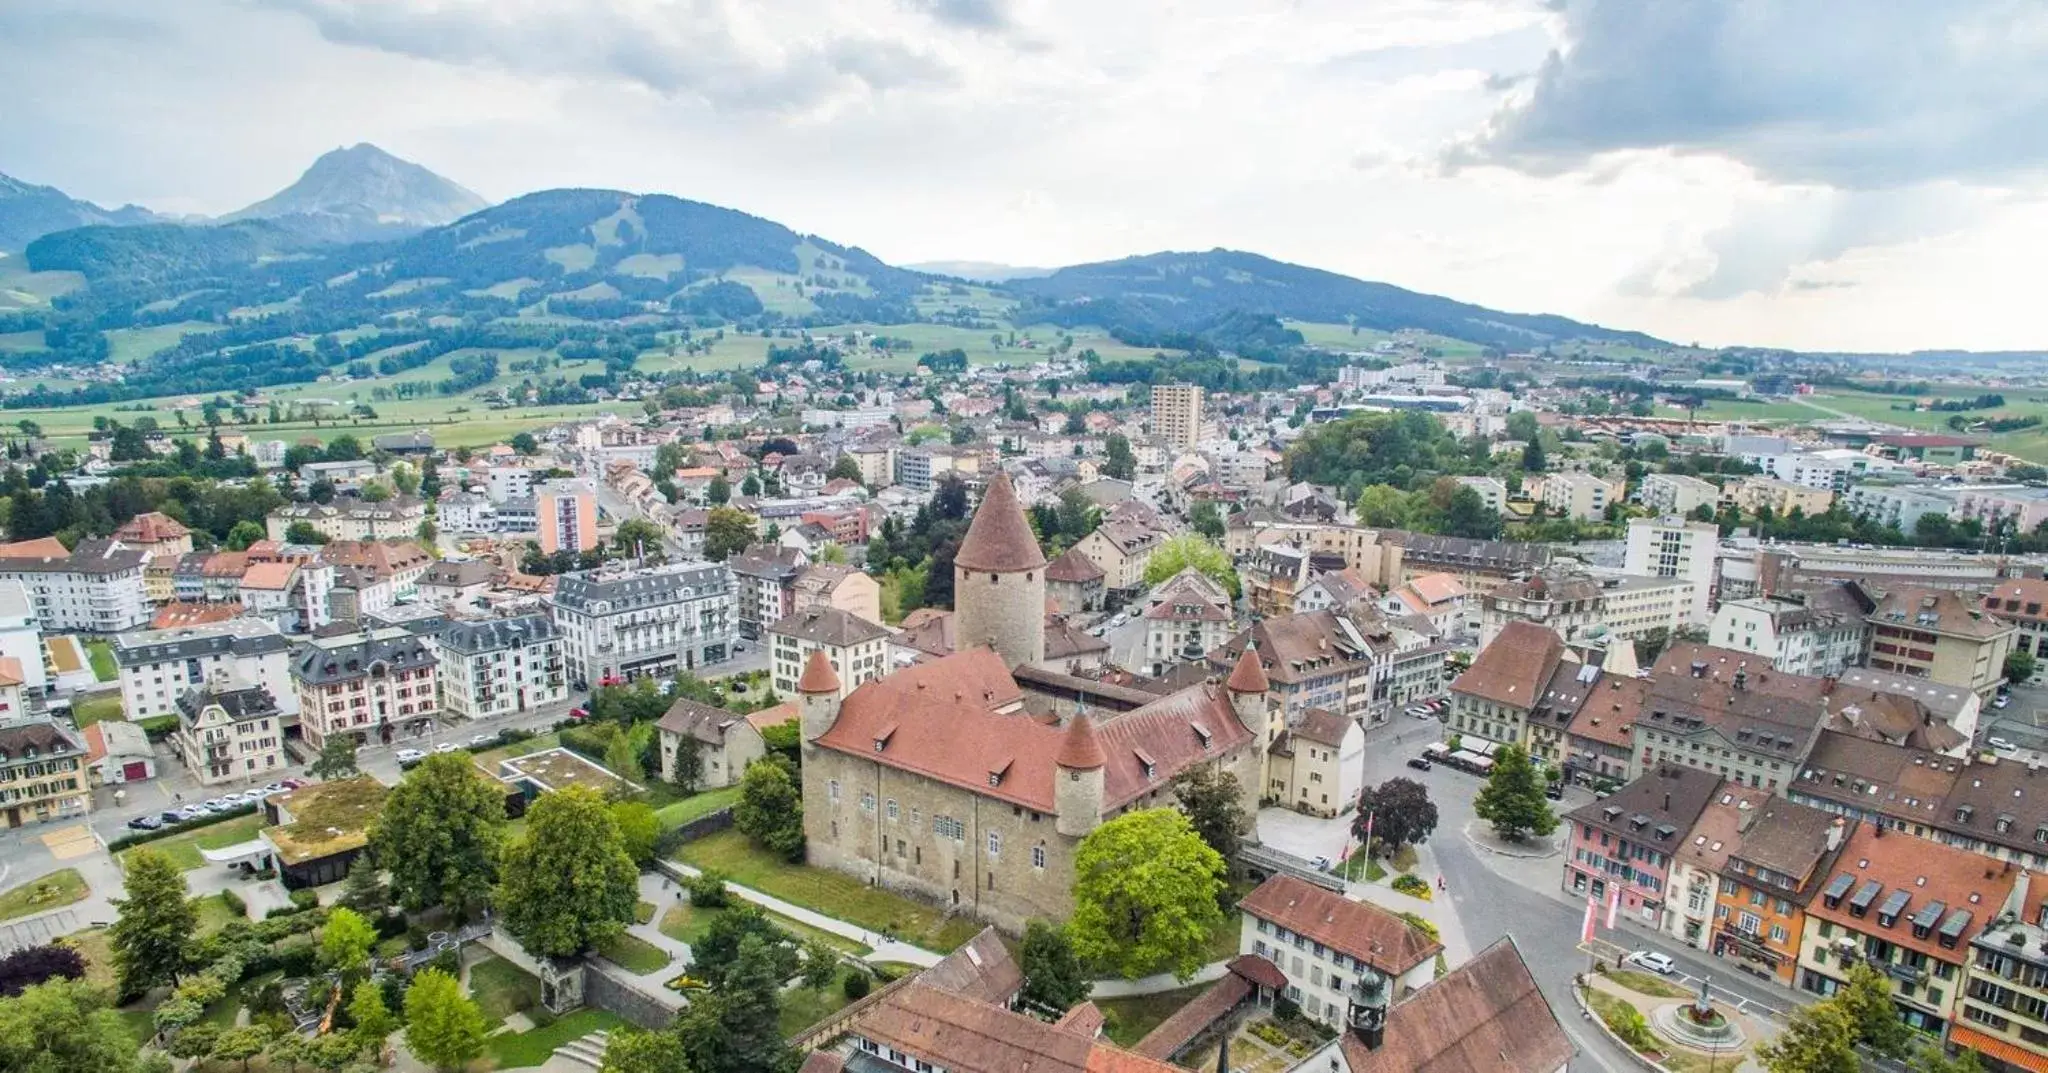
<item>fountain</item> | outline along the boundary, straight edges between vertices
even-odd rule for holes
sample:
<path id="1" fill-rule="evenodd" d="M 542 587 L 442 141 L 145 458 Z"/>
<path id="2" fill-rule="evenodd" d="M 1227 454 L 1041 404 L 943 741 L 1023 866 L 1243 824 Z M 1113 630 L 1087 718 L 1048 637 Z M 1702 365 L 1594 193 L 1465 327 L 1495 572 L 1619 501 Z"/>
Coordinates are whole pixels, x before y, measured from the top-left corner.
<path id="1" fill-rule="evenodd" d="M 1712 1003 L 1710 979 L 1702 979 L 1699 996 L 1691 1002 L 1674 1004 L 1658 1009 L 1650 1021 L 1654 1031 L 1668 1040 L 1691 1048 L 1712 1052 L 1728 1051 L 1741 1046 L 1745 1041 L 1745 1035 L 1735 1021 L 1716 1009 Z"/>

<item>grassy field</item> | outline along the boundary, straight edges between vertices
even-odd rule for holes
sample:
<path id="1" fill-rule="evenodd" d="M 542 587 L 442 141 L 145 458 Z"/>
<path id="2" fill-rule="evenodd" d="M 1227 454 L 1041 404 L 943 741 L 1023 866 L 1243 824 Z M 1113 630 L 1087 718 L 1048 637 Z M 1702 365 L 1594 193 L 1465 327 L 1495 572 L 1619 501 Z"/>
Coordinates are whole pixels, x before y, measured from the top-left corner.
<path id="1" fill-rule="evenodd" d="M 615 1031 L 625 1023 L 620 1017 L 605 1011 L 585 1008 L 571 1012 L 546 1025 L 518 1034 L 508 1033 L 490 1037 L 485 1041 L 485 1053 L 499 1070 L 537 1066 L 547 1061 L 557 1047 L 596 1031 Z"/>
<path id="2" fill-rule="evenodd" d="M 119 670 L 113 654 L 110 642 L 103 639 L 86 640 L 85 645 L 90 663 L 96 678 L 103 683 L 118 680 Z"/>
<path id="3" fill-rule="evenodd" d="M 623 933 L 597 948 L 598 953 L 629 971 L 640 974 L 653 973 L 668 965 L 672 959 L 666 952 L 638 937 Z"/>
<path id="4" fill-rule="evenodd" d="M 103 720 L 125 720 L 124 704 L 118 691 L 110 691 L 87 698 L 82 697 L 73 701 L 73 716 L 80 729 Z"/>
<path id="5" fill-rule="evenodd" d="M 537 979 L 517 966 L 494 956 L 470 966 L 469 989 L 488 1022 L 494 1026 L 512 1013 L 525 1011 L 539 1005 L 541 986 Z"/>
<path id="6" fill-rule="evenodd" d="M 1208 989 L 1208 984 L 1142 996 L 1094 1000 L 1106 1015 L 1105 1032 L 1112 1041 L 1123 1047 L 1131 1047 L 1172 1014 Z"/>
<path id="7" fill-rule="evenodd" d="M 739 800 L 741 787 L 733 786 L 720 789 L 701 792 L 662 807 L 656 811 L 664 829 L 677 827 L 730 806 Z"/>
<path id="8" fill-rule="evenodd" d="M 844 988 L 846 977 L 863 970 L 841 964 L 830 983 L 817 990 L 801 986 L 782 991 L 779 996 L 778 1029 L 786 1037 L 793 1036 L 845 1007 L 849 1001 L 845 996 Z"/>
<path id="9" fill-rule="evenodd" d="M 131 364 L 178 343 L 186 333 L 219 331 L 221 326 L 199 321 L 188 321 L 148 327 L 112 330 L 106 333 L 110 349 L 109 360 L 116 364 Z"/>
<path id="10" fill-rule="evenodd" d="M 1712 399 L 1693 413 L 1700 420 L 1776 421 L 1792 423 L 1828 420 L 1830 415 L 1821 410 L 1795 402 L 1769 402 L 1754 400 Z M 1659 407 L 1656 416 L 1670 418 L 1685 418 L 1686 410 L 1672 407 Z"/>
<path id="11" fill-rule="evenodd" d="M 63 907 L 84 899 L 89 888 L 78 870 L 66 868 L 14 887 L 0 894 L 0 920 L 6 920 Z"/>
<path id="12" fill-rule="evenodd" d="M 943 910 L 868 886 L 855 877 L 833 871 L 789 863 L 754 848 L 739 831 L 725 831 L 685 844 L 679 854 L 682 861 L 701 868 L 717 869 L 737 883 L 875 932 L 887 932 L 906 941 L 941 953 L 951 951 L 981 931 L 979 923 L 965 917 L 948 916 Z"/>
<path id="13" fill-rule="evenodd" d="M 164 853 L 182 870 L 189 871 L 202 867 L 205 863 L 200 853 L 200 849 L 217 849 L 251 840 L 266 821 L 259 811 L 234 817 L 219 823 L 122 850 L 120 855 L 125 858 L 145 847 Z"/>
<path id="14" fill-rule="evenodd" d="M 664 911 L 658 928 L 664 935 L 687 944 L 694 944 L 705 934 L 714 919 L 727 910 L 707 910 L 679 901 Z M 870 947 L 839 935 L 821 930 L 777 913 L 763 911 L 766 918 L 800 942 L 820 941 L 844 953 L 863 957 L 872 951 Z"/>

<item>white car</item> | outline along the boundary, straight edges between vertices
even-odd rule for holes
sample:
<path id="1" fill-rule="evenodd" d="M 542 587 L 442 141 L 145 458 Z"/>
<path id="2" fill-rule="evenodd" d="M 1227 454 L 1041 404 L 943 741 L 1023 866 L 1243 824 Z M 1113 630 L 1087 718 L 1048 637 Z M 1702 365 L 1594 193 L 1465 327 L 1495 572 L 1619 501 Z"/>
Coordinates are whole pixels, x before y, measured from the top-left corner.
<path id="1" fill-rule="evenodd" d="M 1420 719 L 1432 718 L 1432 713 L 1428 708 L 1420 706 L 1412 706 L 1405 709 L 1405 713 L 1413 717 Z"/>
<path id="2" fill-rule="evenodd" d="M 1996 710 L 2005 708 L 2009 705 L 2010 700 L 2008 695 L 2000 695 L 1993 700 L 1993 706 Z"/>
<path id="3" fill-rule="evenodd" d="M 1624 964 L 1637 966 L 1664 975 L 1669 975 L 1676 971 L 1676 964 L 1669 956 L 1658 952 L 1645 950 L 1637 950 L 1623 957 Z"/>
<path id="4" fill-rule="evenodd" d="M 434 751 L 440 754 L 451 753 L 457 751 L 457 746 L 449 742 L 440 742 L 434 746 Z"/>
<path id="5" fill-rule="evenodd" d="M 1993 736 L 1986 739 L 1988 745 L 1995 750 L 2008 752 L 2017 751 L 2018 747 L 2016 743 L 2001 737 Z"/>
<path id="6" fill-rule="evenodd" d="M 401 764 L 416 762 L 425 758 L 425 754 L 419 750 L 408 748 L 401 748 L 395 754 L 396 760 Z"/>

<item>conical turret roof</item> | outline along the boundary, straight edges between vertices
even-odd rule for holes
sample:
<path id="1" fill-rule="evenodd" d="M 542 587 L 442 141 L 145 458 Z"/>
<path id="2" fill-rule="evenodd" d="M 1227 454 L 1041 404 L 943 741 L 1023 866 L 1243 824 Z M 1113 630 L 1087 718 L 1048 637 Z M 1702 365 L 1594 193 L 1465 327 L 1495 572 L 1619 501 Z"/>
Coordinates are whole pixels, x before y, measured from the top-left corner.
<path id="1" fill-rule="evenodd" d="M 1040 569 L 1047 564 L 1007 475 L 998 473 L 990 482 L 955 556 L 956 565 L 973 570 L 997 573 Z"/>
<path id="2" fill-rule="evenodd" d="M 1058 767 L 1071 770 L 1093 770 L 1103 768 L 1108 761 L 1093 727 L 1093 721 L 1086 713 L 1077 713 L 1070 722 L 1053 760 Z"/>
<path id="3" fill-rule="evenodd" d="M 1269 680 L 1254 646 L 1248 642 L 1226 683 L 1228 690 L 1239 693 L 1263 693 L 1269 691 Z"/>
<path id="4" fill-rule="evenodd" d="M 824 694 L 837 693 L 841 687 L 841 682 L 822 649 L 812 649 L 804 671 L 798 683 L 798 692 L 805 694 Z"/>

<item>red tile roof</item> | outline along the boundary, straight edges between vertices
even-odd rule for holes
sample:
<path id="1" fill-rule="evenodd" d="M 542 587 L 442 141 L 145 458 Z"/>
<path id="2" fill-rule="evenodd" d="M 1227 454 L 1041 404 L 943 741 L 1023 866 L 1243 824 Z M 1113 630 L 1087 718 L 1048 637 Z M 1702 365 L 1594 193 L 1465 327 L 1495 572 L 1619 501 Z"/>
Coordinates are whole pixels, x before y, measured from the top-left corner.
<path id="1" fill-rule="evenodd" d="M 1968 958 L 1968 935 L 2000 914 L 2020 872 L 2007 864 L 1954 847 L 1865 825 L 1850 836 L 1826 881 L 1831 884 L 1843 876 L 1851 877 L 1843 896 L 1830 908 L 1826 891 L 1806 905 L 1807 913 L 1851 931 L 1872 935 L 1935 959 L 1960 964 Z M 1952 948 L 1941 947 L 1937 940 L 1940 926 L 1958 913 L 1966 914 L 1962 941 Z M 1913 918 L 1937 902 L 1942 904 L 1941 918 L 1925 938 L 1915 937 Z M 1882 925 L 1879 912 L 1897 892 L 1909 896 L 1890 928 Z M 1860 918 L 1851 912 L 1856 896 L 1873 882 L 1877 889 Z"/>
<path id="2" fill-rule="evenodd" d="M 248 566 L 242 577 L 242 588 L 261 590 L 283 590 L 289 588 L 298 568 L 294 563 L 255 563 Z"/>
<path id="3" fill-rule="evenodd" d="M 1106 573 L 1091 559 L 1076 548 L 1070 548 L 1047 564 L 1045 575 L 1048 582 L 1081 583 L 1104 578 Z"/>
<path id="4" fill-rule="evenodd" d="M 1071 719 L 1054 760 L 1057 767 L 1079 771 L 1096 770 L 1105 766 L 1107 761 L 1095 732 L 1093 719 L 1085 713 L 1078 713 Z"/>
<path id="5" fill-rule="evenodd" d="M 65 558 L 71 553 L 56 537 L 43 537 L 31 540 L 0 544 L 0 559 L 10 559 L 29 558 L 33 559 L 52 558 Z"/>
<path id="6" fill-rule="evenodd" d="M 1240 693 L 1265 693 L 1271 688 L 1262 662 L 1253 646 L 1248 644 L 1244 649 L 1226 684 L 1230 691 Z"/>
<path id="7" fill-rule="evenodd" d="M 1389 975 L 1400 975 L 1442 952 L 1444 946 L 1396 914 L 1367 902 L 1355 901 L 1287 874 L 1271 877 L 1240 902 L 1240 910 L 1367 963 Z"/>
<path id="8" fill-rule="evenodd" d="M 1044 567 L 1046 561 L 1007 476 L 999 473 L 990 482 L 954 558 L 956 566 L 988 572 L 1019 572 Z"/>
<path id="9" fill-rule="evenodd" d="M 829 661 L 822 648 L 814 648 L 809 655 L 806 666 L 797 686 L 799 692 L 807 694 L 824 694 L 837 693 L 841 687 L 841 682 Z"/>
<path id="10" fill-rule="evenodd" d="M 1356 1035 L 1346 1034 L 1341 1044 L 1350 1073 L 1550 1073 L 1563 1067 L 1576 1051 L 1535 982 L 1512 939 L 1506 936 L 1457 969 L 1413 993 L 1390 1009 L 1381 1047 L 1369 1051 Z"/>
<path id="11" fill-rule="evenodd" d="M 162 512 L 149 512 L 137 515 L 114 531 L 114 539 L 127 543 L 138 544 L 156 544 L 188 536 L 191 530 Z"/>
<path id="12" fill-rule="evenodd" d="M 1554 670 L 1564 651 L 1563 641 L 1555 631 L 1528 621 L 1517 620 L 1507 623 L 1493 641 L 1482 650 L 1467 671 L 1453 683 L 1452 690 L 1516 708 L 1529 708 L 1534 704 L 1541 688 Z"/>
<path id="13" fill-rule="evenodd" d="M 174 602 L 159 608 L 151 619 L 151 629 L 160 629 L 207 624 L 227 621 L 240 615 L 242 609 L 239 604 L 219 603 L 188 603 Z"/>

